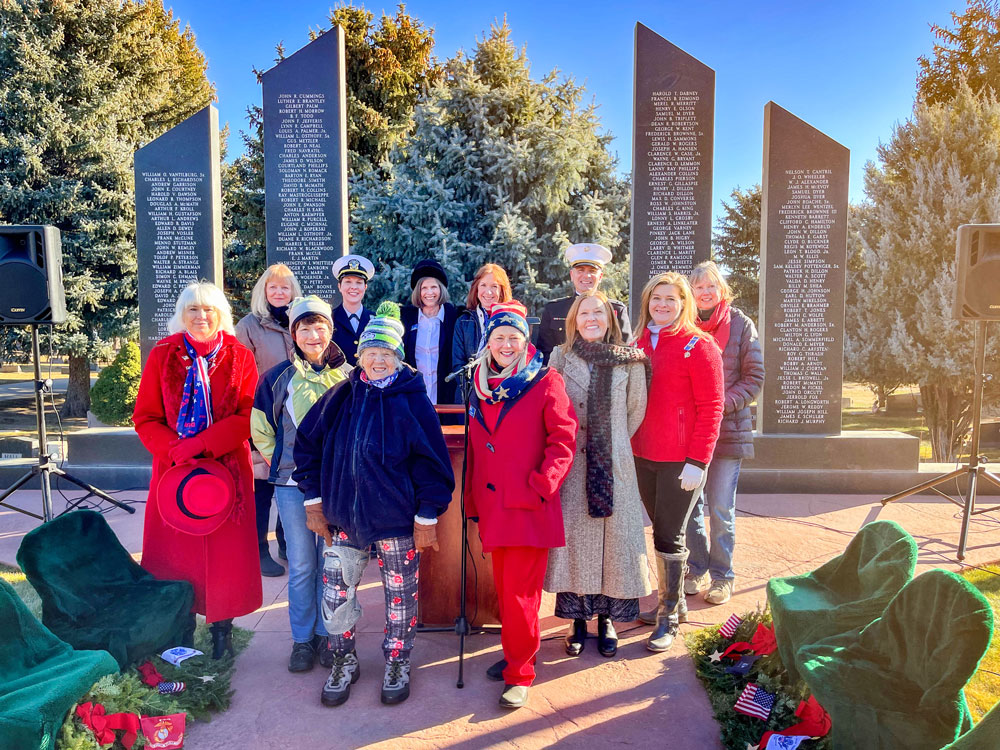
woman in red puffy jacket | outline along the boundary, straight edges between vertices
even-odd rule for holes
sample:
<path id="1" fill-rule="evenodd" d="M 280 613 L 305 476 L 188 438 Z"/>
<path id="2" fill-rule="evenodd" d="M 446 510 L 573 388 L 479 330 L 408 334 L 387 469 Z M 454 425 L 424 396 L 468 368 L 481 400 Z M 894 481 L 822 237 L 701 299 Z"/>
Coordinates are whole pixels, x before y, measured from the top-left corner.
<path id="1" fill-rule="evenodd" d="M 471 395 L 466 493 L 466 514 L 477 521 L 484 551 L 490 552 L 502 626 L 501 638 L 504 660 L 490 668 L 488 675 L 506 682 L 499 704 L 506 708 L 518 708 L 526 704 L 527 690 L 535 678 L 533 663 L 540 644 L 539 609 L 549 549 L 565 545 L 564 529 L 559 490 L 573 462 L 578 422 L 560 373 L 542 365 L 542 357 L 528 341 L 529 332 L 524 306 L 515 301 L 495 304 L 485 326 L 486 346 L 472 375 L 474 389 Z"/>
<path id="2" fill-rule="evenodd" d="M 696 326 L 696 305 L 686 277 L 676 273 L 665 273 L 652 277 L 642 292 L 636 344 L 651 359 L 652 371 L 645 418 L 632 439 L 640 495 L 652 523 L 658 575 L 658 598 L 656 624 L 646 643 L 649 651 L 668 650 L 678 630 L 682 580 L 688 552 L 685 543 L 685 529 L 715 447 L 723 414 L 724 388 L 721 353 L 715 341 Z"/>

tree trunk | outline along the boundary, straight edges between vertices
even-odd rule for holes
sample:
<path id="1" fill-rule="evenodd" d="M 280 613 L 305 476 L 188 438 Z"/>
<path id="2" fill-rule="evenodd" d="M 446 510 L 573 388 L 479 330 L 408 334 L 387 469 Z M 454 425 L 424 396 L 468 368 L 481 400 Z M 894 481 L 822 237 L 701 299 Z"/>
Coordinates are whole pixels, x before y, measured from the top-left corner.
<path id="1" fill-rule="evenodd" d="M 89 358 L 85 356 L 70 355 L 69 360 L 69 378 L 65 401 L 60 413 L 62 417 L 85 417 L 90 405 L 90 365 Z"/>
<path id="2" fill-rule="evenodd" d="M 955 460 L 959 452 L 968 427 L 971 398 L 966 392 L 957 392 L 947 386 L 939 384 L 920 384 L 920 390 L 925 421 L 928 428 L 932 451 L 932 457 L 935 462 L 951 462 Z"/>

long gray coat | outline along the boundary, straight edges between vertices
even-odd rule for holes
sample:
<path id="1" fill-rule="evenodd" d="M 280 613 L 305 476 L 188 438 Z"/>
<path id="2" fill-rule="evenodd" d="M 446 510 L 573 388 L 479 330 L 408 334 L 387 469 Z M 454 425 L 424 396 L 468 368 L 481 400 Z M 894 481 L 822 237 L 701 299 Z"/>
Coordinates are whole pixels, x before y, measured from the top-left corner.
<path id="1" fill-rule="evenodd" d="M 622 599 L 638 598 L 650 594 L 642 507 L 638 489 L 630 439 L 641 423 L 645 414 L 647 394 L 644 365 L 639 363 L 616 367 L 613 374 L 610 414 L 599 416 L 612 419 L 612 440 L 614 483 L 614 506 L 612 515 L 604 519 L 589 516 L 586 492 L 586 455 L 588 415 L 587 410 L 590 371 L 586 362 L 573 352 L 565 353 L 561 347 L 555 347 L 548 364 L 564 376 L 567 391 L 579 419 L 579 430 L 574 462 L 560 492 L 567 546 L 550 550 L 544 588 L 553 593 L 566 592 L 582 595 L 599 594 Z"/>

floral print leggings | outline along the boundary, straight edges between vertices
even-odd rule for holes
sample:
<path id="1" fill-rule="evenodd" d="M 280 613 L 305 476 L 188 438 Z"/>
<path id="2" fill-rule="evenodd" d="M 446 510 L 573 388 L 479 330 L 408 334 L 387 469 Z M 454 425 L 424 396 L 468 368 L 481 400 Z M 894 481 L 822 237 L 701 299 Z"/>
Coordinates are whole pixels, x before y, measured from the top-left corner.
<path id="1" fill-rule="evenodd" d="M 412 535 L 376 541 L 377 559 L 384 590 L 386 615 L 383 648 L 386 661 L 409 659 L 416 633 L 419 567 L 419 556 Z M 356 591 L 369 560 L 369 549 L 359 549 L 344 532 L 334 531 L 332 546 L 324 546 L 322 575 L 323 585 L 322 617 L 333 649 L 342 652 L 355 651 L 355 626 L 362 612 Z"/>

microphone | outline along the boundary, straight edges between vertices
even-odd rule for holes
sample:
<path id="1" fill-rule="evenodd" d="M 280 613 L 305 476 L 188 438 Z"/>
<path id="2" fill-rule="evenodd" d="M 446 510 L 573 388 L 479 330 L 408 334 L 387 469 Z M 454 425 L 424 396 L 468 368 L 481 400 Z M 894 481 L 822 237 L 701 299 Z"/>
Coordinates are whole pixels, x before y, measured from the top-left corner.
<path id="1" fill-rule="evenodd" d="M 476 358 L 472 357 L 466 365 L 462 366 L 447 376 L 446 377 L 444 382 L 449 382 L 461 376 L 470 374 L 476 363 Z"/>

